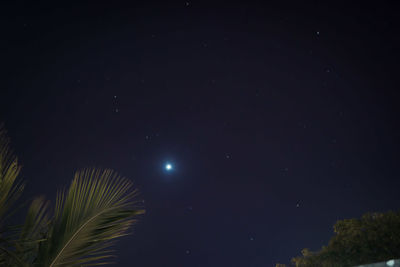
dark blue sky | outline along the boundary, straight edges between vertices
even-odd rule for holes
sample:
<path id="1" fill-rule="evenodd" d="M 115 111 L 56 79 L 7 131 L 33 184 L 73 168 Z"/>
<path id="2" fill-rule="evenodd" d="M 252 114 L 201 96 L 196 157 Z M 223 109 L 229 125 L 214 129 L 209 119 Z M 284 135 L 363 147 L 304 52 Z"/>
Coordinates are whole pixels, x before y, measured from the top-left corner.
<path id="1" fill-rule="evenodd" d="M 228 4 L 200 1 L 158 3 L 149 1 L 127 5 L 97 1 L 90 4 L 41 4 L 19 1 L 1 8 L 1 92 L 0 118 L 5 124 L 17 153 L 24 166 L 22 177 L 28 182 L 26 197 L 43 194 L 53 201 L 57 189 L 69 184 L 76 169 L 93 166 L 112 168 L 135 182 L 142 192 L 147 212 L 135 229 L 134 235 L 122 239 L 117 246 L 117 266 L 187 266 L 232 267 L 273 266 L 278 262 L 286 263 L 304 248 L 318 249 L 329 240 L 335 220 L 354 217 L 370 211 L 398 210 L 400 204 L 398 167 L 399 155 L 399 53 L 398 8 L 389 1 L 382 1 L 369 5 L 298 3 L 278 1 L 273 4 L 251 4 L 246 1 Z M 166 162 L 174 163 L 174 171 L 167 173 L 163 168 Z"/>

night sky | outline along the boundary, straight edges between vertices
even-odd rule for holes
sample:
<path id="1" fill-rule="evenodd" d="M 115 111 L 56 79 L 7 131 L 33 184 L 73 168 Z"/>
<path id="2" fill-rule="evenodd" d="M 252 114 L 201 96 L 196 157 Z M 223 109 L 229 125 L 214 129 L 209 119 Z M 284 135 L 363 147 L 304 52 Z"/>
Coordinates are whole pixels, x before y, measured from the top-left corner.
<path id="1" fill-rule="evenodd" d="M 9 5 L 1 3 L 1 68 L 0 121 L 4 123 L 16 154 L 23 165 L 22 178 L 28 182 L 25 198 L 43 194 L 54 202 L 57 189 L 68 186 L 76 170 L 85 167 L 111 168 L 134 181 L 145 201 L 146 213 L 134 229 L 134 234 L 123 238 L 116 244 L 117 266 L 182 267 L 190 266 L 229 267 L 274 266 L 276 262 L 287 263 L 305 247 L 315 250 L 326 244 L 333 233 L 332 225 L 339 219 L 358 217 L 367 212 L 397 210 L 400 206 L 399 153 L 400 145 L 399 64 L 400 60 L 399 9 L 390 1 L 381 1 L 352 6 L 330 1 L 328 6 L 315 3 L 278 1 L 268 4 L 235 3 L 219 4 L 214 1 L 167 2 L 135 1 L 128 5 L 110 1 L 94 1 L 90 4 L 39 4 L 34 1 L 14 1 Z"/>

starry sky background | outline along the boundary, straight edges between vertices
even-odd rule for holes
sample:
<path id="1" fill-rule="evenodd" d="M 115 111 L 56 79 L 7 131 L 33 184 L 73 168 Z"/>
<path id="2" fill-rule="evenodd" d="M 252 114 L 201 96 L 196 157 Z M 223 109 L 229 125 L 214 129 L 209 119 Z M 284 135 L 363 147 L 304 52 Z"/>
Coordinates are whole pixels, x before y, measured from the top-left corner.
<path id="1" fill-rule="evenodd" d="M 286 263 L 304 248 L 318 249 L 330 239 L 335 220 L 356 217 L 370 211 L 398 210 L 400 202 L 398 165 L 399 153 L 399 53 L 398 8 L 389 0 L 360 5 L 308 2 L 275 1 L 268 4 L 253 4 L 246 1 L 227 4 L 206 1 L 170 2 L 135 1 L 129 5 L 110 2 L 51 4 L 15 1 L 11 4 L 1 3 L 1 91 L 0 120 L 5 123 L 14 148 L 24 166 L 22 178 L 28 181 L 25 197 L 41 194 L 54 201 L 56 190 L 69 184 L 76 169 L 93 166 L 112 168 L 135 181 L 145 201 L 147 213 L 136 227 L 134 235 L 121 239 L 117 246 L 117 266 L 238 266 L 273 266 L 278 262 Z M 173 163 L 173 171 L 165 172 L 165 162 Z"/>

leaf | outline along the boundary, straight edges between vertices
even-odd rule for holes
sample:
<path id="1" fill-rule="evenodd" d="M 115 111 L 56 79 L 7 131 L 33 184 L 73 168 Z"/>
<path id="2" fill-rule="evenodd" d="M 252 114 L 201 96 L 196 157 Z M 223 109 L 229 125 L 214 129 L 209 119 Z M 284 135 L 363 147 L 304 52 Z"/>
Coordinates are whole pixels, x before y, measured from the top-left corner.
<path id="1" fill-rule="evenodd" d="M 111 170 L 85 169 L 77 172 L 68 191 L 60 191 L 57 196 L 54 219 L 50 226 L 49 233 L 46 240 L 40 243 L 39 251 L 35 266 L 91 266 L 98 265 L 113 256 L 108 249 L 116 238 L 126 235 L 128 230 L 136 220 L 136 216 L 144 213 L 143 209 L 138 206 L 139 202 L 135 200 L 139 191 L 133 189 L 133 183 L 128 180 L 119 176 Z"/>
<path id="2" fill-rule="evenodd" d="M 24 187 L 24 184 L 14 184 L 19 173 L 21 169 L 21 167 L 18 163 L 17 157 L 13 154 L 9 147 L 9 140 L 6 135 L 6 131 L 4 129 L 2 125 L 0 125 L 0 226 L 4 223 L 4 219 L 8 217 L 7 213 L 11 208 L 12 204 L 16 201 L 22 192 Z"/>
<path id="3" fill-rule="evenodd" d="M 19 239 L 15 243 L 16 253 L 20 259 L 26 262 L 32 262 L 36 257 L 39 246 L 39 242 L 44 241 L 45 232 L 48 230 L 49 218 L 48 213 L 48 209 L 49 203 L 42 197 L 38 197 L 33 200 L 28 210 L 25 221 L 20 230 L 20 234 Z"/>
<path id="4" fill-rule="evenodd" d="M 5 226 L 6 220 L 10 217 L 13 205 L 22 193 L 24 186 L 22 183 L 15 183 L 21 169 L 21 167 L 18 163 L 17 158 L 12 152 L 9 147 L 9 140 L 2 125 L 0 125 L 0 265 L 8 265 L 8 263 L 12 258 L 16 259 L 14 253 L 9 249 L 13 241 L 13 231 L 11 227 Z"/>

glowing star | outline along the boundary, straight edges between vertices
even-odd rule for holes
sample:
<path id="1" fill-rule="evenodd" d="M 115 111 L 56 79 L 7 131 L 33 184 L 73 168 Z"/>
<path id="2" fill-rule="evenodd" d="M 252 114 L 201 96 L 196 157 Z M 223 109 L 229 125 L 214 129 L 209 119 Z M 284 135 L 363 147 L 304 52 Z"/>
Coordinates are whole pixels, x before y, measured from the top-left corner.
<path id="1" fill-rule="evenodd" d="M 172 165 L 168 163 L 168 164 L 165 165 L 165 169 L 168 171 L 171 171 L 173 167 L 172 166 Z"/>

